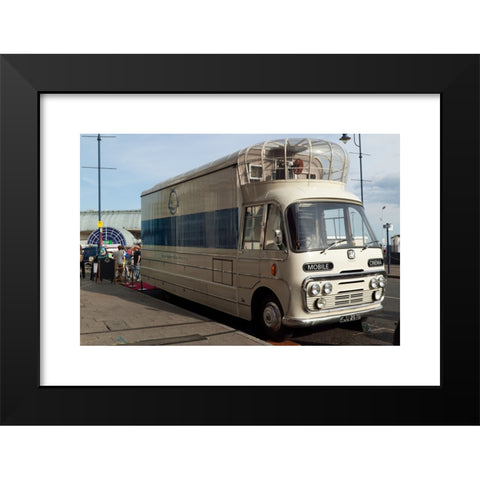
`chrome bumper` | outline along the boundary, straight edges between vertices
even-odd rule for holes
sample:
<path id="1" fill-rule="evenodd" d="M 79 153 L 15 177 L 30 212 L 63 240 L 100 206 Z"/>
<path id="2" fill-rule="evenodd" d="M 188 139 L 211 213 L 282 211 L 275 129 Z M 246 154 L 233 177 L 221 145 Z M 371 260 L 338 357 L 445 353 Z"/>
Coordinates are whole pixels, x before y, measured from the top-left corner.
<path id="1" fill-rule="evenodd" d="M 362 316 L 362 317 L 375 312 L 382 310 L 383 306 L 381 304 L 377 304 L 371 307 L 357 311 L 352 311 L 351 307 L 347 309 L 342 309 L 336 310 L 327 316 L 318 318 L 300 318 L 284 317 L 282 320 L 283 325 L 290 327 L 307 327 L 322 324 L 334 323 L 340 320 L 340 318 L 347 315 L 356 314 Z"/>

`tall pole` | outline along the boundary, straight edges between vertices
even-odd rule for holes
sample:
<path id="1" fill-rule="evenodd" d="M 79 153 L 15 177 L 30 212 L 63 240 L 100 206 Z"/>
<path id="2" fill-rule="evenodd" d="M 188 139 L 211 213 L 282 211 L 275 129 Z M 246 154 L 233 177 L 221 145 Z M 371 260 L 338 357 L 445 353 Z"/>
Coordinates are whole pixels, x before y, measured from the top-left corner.
<path id="1" fill-rule="evenodd" d="M 103 244 L 103 231 L 101 217 L 101 169 L 105 169 L 101 167 L 101 143 L 102 138 L 115 138 L 115 135 L 101 135 L 100 132 L 97 136 L 89 135 L 81 135 L 84 137 L 92 137 L 97 139 L 97 156 L 98 162 L 97 167 L 81 167 L 84 168 L 97 168 L 98 172 L 98 218 L 99 238 L 98 253 L 100 248 Z M 114 168 L 107 168 L 108 169 L 116 169 Z"/>
<path id="2" fill-rule="evenodd" d="M 390 271 L 390 254 L 389 235 L 389 231 L 392 227 L 392 226 L 389 222 L 382 226 L 386 229 L 387 237 L 387 244 L 386 248 L 387 252 L 387 265 L 388 267 L 387 272 L 389 275 Z"/>
<path id="3" fill-rule="evenodd" d="M 98 217 L 99 239 L 99 244 L 97 248 L 97 254 L 100 255 L 101 249 L 103 245 L 103 227 L 101 219 L 101 162 L 101 145 L 102 135 L 99 133 L 96 137 L 92 135 L 83 135 L 83 137 L 93 137 L 97 139 L 97 144 L 98 152 L 97 156 L 98 160 L 97 171 L 98 169 Z M 101 280 L 100 269 L 101 264 L 100 259 L 98 259 L 97 276 L 97 282 Z M 116 136 L 104 135 L 102 137 L 108 137 L 113 138 Z M 81 167 L 84 168 L 96 168 L 94 167 Z"/>
<path id="4" fill-rule="evenodd" d="M 360 180 L 361 190 L 361 199 L 363 205 L 363 182 L 364 184 L 363 175 L 362 157 L 363 158 L 362 152 L 361 139 L 361 135 L 359 132 L 358 137 L 358 143 L 356 142 L 355 133 L 354 136 L 354 143 L 359 149 L 360 172 Z M 345 132 L 339 140 L 343 142 L 345 145 L 351 138 Z M 366 155 L 370 155 L 368 154 L 363 154 Z M 366 180 L 367 182 L 370 180 Z"/>
<path id="5" fill-rule="evenodd" d="M 100 147 L 101 137 L 99 133 L 97 137 L 98 147 L 98 221 L 101 221 L 101 149 Z"/>
<path id="6" fill-rule="evenodd" d="M 101 147 L 100 149 L 101 136 L 99 133 L 97 137 L 98 149 L 98 214 L 99 236 L 99 242 L 100 248 L 103 244 L 103 235 L 102 230 L 103 232 L 101 221 Z"/>
<path id="7" fill-rule="evenodd" d="M 389 233 L 389 227 L 387 230 L 387 259 L 388 269 L 388 273 L 390 273 L 390 250 Z"/>
<path id="8" fill-rule="evenodd" d="M 354 141 L 355 145 L 359 148 L 360 171 L 360 175 L 361 195 L 361 200 L 363 205 L 363 178 L 362 163 L 362 159 L 361 140 L 361 134 L 358 134 L 359 142 L 358 144 L 356 143 L 355 138 L 355 133 L 354 136 Z"/>

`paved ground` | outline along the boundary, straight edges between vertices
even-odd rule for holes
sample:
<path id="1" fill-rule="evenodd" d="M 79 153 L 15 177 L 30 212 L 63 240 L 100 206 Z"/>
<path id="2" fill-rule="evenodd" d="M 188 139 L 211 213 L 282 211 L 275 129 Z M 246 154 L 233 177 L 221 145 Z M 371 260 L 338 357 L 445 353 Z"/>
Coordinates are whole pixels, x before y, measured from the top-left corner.
<path id="1" fill-rule="evenodd" d="M 81 345 L 250 345 L 268 345 L 267 343 L 229 326 L 221 324 L 171 304 L 121 285 L 116 285 L 107 280 L 97 283 L 88 279 L 80 279 L 81 336 Z"/>
<path id="2" fill-rule="evenodd" d="M 245 326 L 243 321 L 225 321 L 225 315 L 210 315 L 200 311 L 204 315 L 200 315 L 190 309 L 184 310 L 185 305 L 162 301 L 158 295 L 148 295 L 131 289 L 122 285 L 115 285 L 106 279 L 98 284 L 88 279 L 81 279 L 81 345 L 239 345 L 293 345 L 304 344 L 299 338 L 294 338 L 289 341 L 281 343 L 265 342 L 250 335 L 248 325 Z M 385 339 L 368 335 L 369 343 L 391 344 L 392 327 L 384 334 L 390 337 Z M 400 265 L 391 265 L 389 277 L 400 278 Z M 342 343 L 349 327 L 335 329 L 324 327 L 330 332 L 339 330 Z M 366 334 L 361 332 L 356 332 L 359 342 Z M 298 332 L 296 336 L 302 337 L 308 331 Z M 316 340 L 312 343 L 304 339 L 309 344 L 325 344 Z M 318 328 L 318 334 L 323 328 Z"/>
<path id="3" fill-rule="evenodd" d="M 393 277 L 400 278 L 400 265 L 390 265 L 390 273 L 386 274 L 389 276 Z M 385 269 L 388 273 L 388 265 L 385 265 Z"/>

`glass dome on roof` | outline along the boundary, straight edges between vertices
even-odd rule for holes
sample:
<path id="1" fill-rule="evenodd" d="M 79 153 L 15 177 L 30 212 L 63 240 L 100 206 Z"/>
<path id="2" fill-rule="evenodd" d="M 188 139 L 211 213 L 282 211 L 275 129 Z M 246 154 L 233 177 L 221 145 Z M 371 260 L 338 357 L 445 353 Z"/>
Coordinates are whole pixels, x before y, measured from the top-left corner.
<path id="1" fill-rule="evenodd" d="M 349 170 L 349 158 L 345 150 L 339 145 L 325 140 L 302 138 L 291 138 L 268 141 L 251 146 L 242 150 L 238 154 L 238 165 L 241 182 L 243 184 L 259 181 L 286 180 L 298 179 L 309 180 L 328 180 L 346 183 Z"/>

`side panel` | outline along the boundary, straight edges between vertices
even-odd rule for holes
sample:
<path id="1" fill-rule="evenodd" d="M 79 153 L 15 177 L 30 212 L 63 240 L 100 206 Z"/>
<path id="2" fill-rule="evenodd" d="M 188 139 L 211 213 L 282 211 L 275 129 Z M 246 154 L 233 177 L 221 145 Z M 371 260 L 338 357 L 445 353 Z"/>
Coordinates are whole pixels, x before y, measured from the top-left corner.
<path id="1" fill-rule="evenodd" d="M 261 250 L 240 250 L 237 265 L 237 280 L 238 290 L 239 312 L 239 317 L 246 319 L 250 319 L 251 315 L 251 301 L 254 289 L 260 286 L 260 270 Z"/>
<path id="2" fill-rule="evenodd" d="M 172 293 L 234 315 L 238 315 L 236 287 L 235 283 L 239 224 L 237 181 L 235 168 L 230 167 L 149 194 L 142 197 L 142 277 L 146 282 Z"/>

